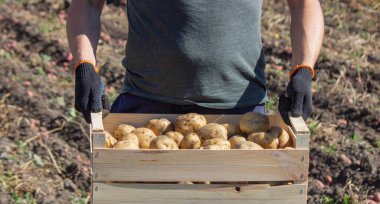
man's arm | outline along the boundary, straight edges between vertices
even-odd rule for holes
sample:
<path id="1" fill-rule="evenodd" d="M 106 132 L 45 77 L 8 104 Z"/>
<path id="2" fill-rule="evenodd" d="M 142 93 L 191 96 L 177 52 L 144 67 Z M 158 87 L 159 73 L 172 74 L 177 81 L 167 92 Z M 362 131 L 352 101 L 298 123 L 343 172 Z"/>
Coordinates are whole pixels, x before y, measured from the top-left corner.
<path id="1" fill-rule="evenodd" d="M 100 35 L 100 17 L 105 0 L 73 0 L 68 13 L 67 26 L 67 37 L 71 51 L 74 57 L 74 61 L 76 65 L 75 70 L 75 109 L 83 114 L 86 122 L 91 123 L 91 112 L 100 112 L 103 110 L 109 110 L 110 106 L 108 98 L 104 93 L 104 86 L 96 67 L 96 50 Z"/>
<path id="2" fill-rule="evenodd" d="M 105 0 L 73 0 L 68 11 L 67 24 L 67 35 L 70 49 L 74 57 L 74 62 L 76 63 L 82 60 L 87 60 L 91 61 L 95 66 L 96 62 L 96 50 L 100 35 L 100 18 L 103 7 Z"/>
<path id="3" fill-rule="evenodd" d="M 324 29 L 324 22 L 321 8 L 320 4 L 318 0 L 288 0 L 291 16 L 291 34 L 292 56 L 292 67 L 294 67 L 301 64 L 305 64 L 313 67 L 318 57 L 321 47 L 323 39 Z"/>
<path id="4" fill-rule="evenodd" d="M 290 74 L 290 80 L 288 84 L 287 91 L 288 97 L 280 97 L 279 108 L 281 113 L 286 119 L 289 111 L 293 117 L 301 116 L 305 119 L 309 117 L 312 111 L 312 102 L 311 83 L 314 72 L 313 68 L 318 57 L 322 45 L 324 30 L 324 24 L 322 12 L 320 4 L 318 0 L 288 0 L 291 16 L 291 33 L 292 55 L 292 59 L 291 63 L 292 67 L 292 71 Z"/>

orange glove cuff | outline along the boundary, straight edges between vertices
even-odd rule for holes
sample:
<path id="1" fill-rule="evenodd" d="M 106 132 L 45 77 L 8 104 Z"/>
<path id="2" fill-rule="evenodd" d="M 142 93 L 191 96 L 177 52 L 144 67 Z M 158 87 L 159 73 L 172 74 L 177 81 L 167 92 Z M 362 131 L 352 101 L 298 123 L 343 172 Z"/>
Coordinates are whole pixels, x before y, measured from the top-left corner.
<path id="1" fill-rule="evenodd" d="M 99 73 L 99 68 L 94 65 L 91 61 L 87 60 L 82 60 L 78 62 L 77 62 L 75 66 L 74 65 L 74 70 L 76 70 L 79 66 L 80 65 L 84 63 L 88 63 L 92 65 L 93 65 L 94 69 L 95 69 L 96 73 Z"/>
<path id="2" fill-rule="evenodd" d="M 300 64 L 302 65 L 297 65 L 289 74 L 289 79 L 291 79 L 291 77 L 295 74 L 297 70 L 301 68 L 305 68 L 309 70 L 311 72 L 312 76 L 313 79 L 314 77 L 314 73 L 315 75 L 314 69 L 309 66 L 310 65 Z"/>

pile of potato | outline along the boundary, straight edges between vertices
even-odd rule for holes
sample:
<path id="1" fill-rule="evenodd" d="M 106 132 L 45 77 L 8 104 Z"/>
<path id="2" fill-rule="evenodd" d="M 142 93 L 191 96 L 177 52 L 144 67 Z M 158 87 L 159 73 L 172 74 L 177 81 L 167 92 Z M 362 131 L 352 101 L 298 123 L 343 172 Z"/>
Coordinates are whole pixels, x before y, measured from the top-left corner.
<path id="1" fill-rule="evenodd" d="M 269 118 L 265 115 L 259 113 L 249 112 L 240 117 L 239 125 L 227 124 L 207 123 L 205 117 L 199 114 L 193 113 L 182 115 L 176 118 L 174 124 L 165 118 L 155 119 L 150 120 L 145 127 L 140 127 L 136 128 L 130 125 L 124 124 L 118 126 L 112 135 L 106 131 L 106 147 L 110 148 L 127 149 L 202 149 L 218 150 L 239 149 L 249 149 L 253 150 L 282 148 L 285 149 L 293 149 L 293 145 L 288 134 L 284 129 L 274 126 L 269 128 Z"/>

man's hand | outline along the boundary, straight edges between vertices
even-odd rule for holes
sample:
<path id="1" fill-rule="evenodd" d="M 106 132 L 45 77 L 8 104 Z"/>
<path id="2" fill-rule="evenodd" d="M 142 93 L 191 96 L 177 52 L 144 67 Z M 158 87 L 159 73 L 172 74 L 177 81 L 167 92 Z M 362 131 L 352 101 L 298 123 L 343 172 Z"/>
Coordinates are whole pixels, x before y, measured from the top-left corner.
<path id="1" fill-rule="evenodd" d="M 290 82 L 288 83 L 287 92 L 289 98 L 291 102 L 291 106 L 290 113 L 291 111 L 291 116 L 296 117 L 302 116 L 304 120 L 309 117 L 312 111 L 312 99 L 311 86 L 312 76 L 311 72 L 307 69 L 305 68 L 301 68 L 292 76 Z"/>
<path id="2" fill-rule="evenodd" d="M 84 62 L 77 66 L 75 72 L 75 106 L 76 110 L 82 113 L 87 123 L 91 123 L 91 112 L 100 112 L 104 109 L 108 111 L 110 110 L 110 103 L 108 99 L 107 95 L 104 94 L 104 86 L 100 76 L 96 73 L 95 68 L 91 63 Z"/>
<path id="3" fill-rule="evenodd" d="M 279 103 L 279 111 L 286 122 L 289 116 L 288 112 L 290 112 L 290 116 L 295 117 L 302 116 L 305 121 L 310 115 L 312 111 L 312 97 L 311 88 L 312 74 L 309 70 L 305 68 L 301 68 L 296 71 L 292 76 L 290 81 L 287 87 L 287 93 L 288 97 L 280 96 Z"/>

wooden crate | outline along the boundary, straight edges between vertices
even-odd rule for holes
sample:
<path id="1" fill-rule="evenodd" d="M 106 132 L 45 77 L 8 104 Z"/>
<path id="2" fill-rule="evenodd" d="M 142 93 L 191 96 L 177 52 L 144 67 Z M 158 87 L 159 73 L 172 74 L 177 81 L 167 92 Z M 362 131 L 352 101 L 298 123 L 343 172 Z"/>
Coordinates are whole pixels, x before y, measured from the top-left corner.
<path id="1" fill-rule="evenodd" d="M 102 123 L 101 116 L 93 114 L 92 141 L 92 202 L 96 204 L 103 203 L 202 203 L 275 203 L 287 204 L 306 203 L 309 155 L 309 131 L 302 118 L 291 118 L 292 127 L 285 124 L 279 115 L 269 115 L 270 126 L 280 126 L 288 132 L 297 149 L 291 150 L 278 149 L 274 150 L 133 150 L 111 149 L 105 148 L 105 137 L 103 129 L 112 133 L 119 124 L 125 123 L 138 127 L 145 126 L 149 119 L 163 117 L 173 121 L 179 115 L 147 114 L 109 114 Z M 228 123 L 237 124 L 241 115 L 205 115 L 208 122 Z M 212 184 L 177 184 L 178 181 L 211 181 Z"/>

